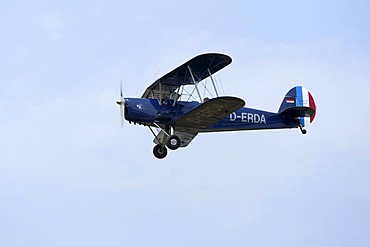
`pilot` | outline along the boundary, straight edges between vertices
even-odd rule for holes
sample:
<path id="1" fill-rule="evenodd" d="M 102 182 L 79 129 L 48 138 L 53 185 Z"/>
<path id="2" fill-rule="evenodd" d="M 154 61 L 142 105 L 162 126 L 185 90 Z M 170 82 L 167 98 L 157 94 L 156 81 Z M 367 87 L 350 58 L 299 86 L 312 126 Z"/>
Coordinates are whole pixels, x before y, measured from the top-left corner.
<path id="1" fill-rule="evenodd" d="M 207 102 L 209 99 L 210 98 L 206 97 L 203 99 L 203 102 Z"/>

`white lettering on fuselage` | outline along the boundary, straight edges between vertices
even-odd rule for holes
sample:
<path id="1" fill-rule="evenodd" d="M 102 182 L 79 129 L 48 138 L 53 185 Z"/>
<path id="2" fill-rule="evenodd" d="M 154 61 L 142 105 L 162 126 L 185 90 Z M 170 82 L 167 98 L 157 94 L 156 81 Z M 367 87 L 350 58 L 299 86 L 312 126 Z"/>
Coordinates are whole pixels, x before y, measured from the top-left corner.
<path id="1" fill-rule="evenodd" d="M 266 124 L 266 119 L 264 115 L 264 114 L 249 113 L 243 112 L 239 115 L 236 113 L 234 112 L 229 115 L 230 122 L 231 121 L 235 121 L 240 118 L 241 122 L 252 123 L 261 123 Z"/>

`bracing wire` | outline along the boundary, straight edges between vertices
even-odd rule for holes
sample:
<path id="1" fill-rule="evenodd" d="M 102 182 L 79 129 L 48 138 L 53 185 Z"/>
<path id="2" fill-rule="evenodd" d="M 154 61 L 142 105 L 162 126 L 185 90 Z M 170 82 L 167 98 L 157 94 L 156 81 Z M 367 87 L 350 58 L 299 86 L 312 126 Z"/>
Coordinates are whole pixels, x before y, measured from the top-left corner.
<path id="1" fill-rule="evenodd" d="M 225 95 L 225 93 L 222 82 L 218 73 L 217 77 L 218 75 L 218 80 L 216 84 L 217 84 L 217 87 L 219 87 L 218 84 L 220 84 L 222 91 L 223 95 Z"/>
<path id="2" fill-rule="evenodd" d="M 212 98 L 214 97 L 212 93 L 207 87 L 207 83 L 205 83 L 201 82 L 201 83 L 204 88 L 204 92 L 203 99 L 207 90 L 208 94 L 209 93 Z"/>

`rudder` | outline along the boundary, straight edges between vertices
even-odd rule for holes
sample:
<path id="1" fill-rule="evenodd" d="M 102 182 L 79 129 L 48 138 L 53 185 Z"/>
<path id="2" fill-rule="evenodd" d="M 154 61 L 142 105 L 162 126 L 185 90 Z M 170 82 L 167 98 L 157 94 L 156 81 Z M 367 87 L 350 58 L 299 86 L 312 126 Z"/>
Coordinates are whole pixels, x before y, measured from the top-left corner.
<path id="1" fill-rule="evenodd" d="M 280 106 L 278 113 L 285 118 L 299 119 L 301 127 L 304 127 L 313 122 L 316 112 L 316 105 L 314 100 L 310 92 L 302 86 L 296 86 L 289 91 L 285 96 Z"/>

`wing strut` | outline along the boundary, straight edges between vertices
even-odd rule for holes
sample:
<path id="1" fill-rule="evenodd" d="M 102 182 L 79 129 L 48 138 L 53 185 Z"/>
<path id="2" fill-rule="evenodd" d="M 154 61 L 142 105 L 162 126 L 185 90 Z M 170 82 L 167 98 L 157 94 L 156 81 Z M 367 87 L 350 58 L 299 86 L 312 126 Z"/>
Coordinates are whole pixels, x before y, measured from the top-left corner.
<path id="1" fill-rule="evenodd" d="M 180 87 L 177 88 L 176 97 L 174 101 L 173 105 L 174 107 L 176 103 L 180 96 L 177 95 L 179 95 Z"/>
<path id="2" fill-rule="evenodd" d="M 159 105 L 163 104 L 162 103 L 162 86 L 161 88 L 162 85 L 160 81 L 159 83 Z"/>
<path id="3" fill-rule="evenodd" d="M 200 100 L 200 102 L 202 102 L 202 98 L 198 88 L 197 83 L 194 78 L 194 76 L 191 69 L 189 65 L 187 66 L 192 79 L 194 84 Z"/>
<path id="4" fill-rule="evenodd" d="M 211 71 L 210 71 L 208 67 L 207 69 L 212 82 L 215 92 L 217 97 L 219 97 L 219 95 L 215 85 Z"/>

